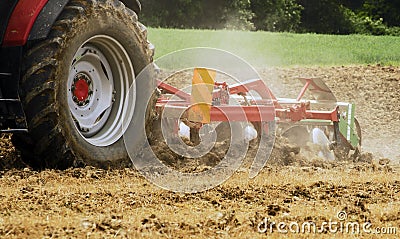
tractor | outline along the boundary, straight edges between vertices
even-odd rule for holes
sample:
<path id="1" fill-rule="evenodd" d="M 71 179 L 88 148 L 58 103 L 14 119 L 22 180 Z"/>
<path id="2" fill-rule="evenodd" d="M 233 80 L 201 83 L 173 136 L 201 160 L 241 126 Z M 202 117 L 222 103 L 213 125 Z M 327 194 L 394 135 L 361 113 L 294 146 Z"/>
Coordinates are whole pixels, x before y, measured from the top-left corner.
<path id="1" fill-rule="evenodd" d="M 200 140 L 199 133 L 202 127 L 213 122 L 240 121 L 250 121 L 259 135 L 271 129 L 265 126 L 278 124 L 277 133 L 300 145 L 308 141 L 322 146 L 321 156 L 331 159 L 341 155 L 348 155 L 350 151 L 359 152 L 361 141 L 361 129 L 355 117 L 355 105 L 348 103 L 340 103 L 321 79 L 300 79 L 305 85 L 296 99 L 278 99 L 261 79 L 253 79 L 238 84 L 230 85 L 225 82 L 218 82 L 213 78 L 207 80 L 210 91 L 202 92 L 209 100 L 205 109 L 195 112 L 200 117 L 194 117 L 190 110 L 195 97 L 155 78 L 149 77 L 137 77 L 146 67 L 153 65 L 154 46 L 147 40 L 147 28 L 137 20 L 142 7 L 137 0 L 5 0 L 0 2 L 0 133 L 13 133 L 12 142 L 20 151 L 24 160 L 34 167 L 64 169 L 73 166 L 90 165 L 103 168 L 130 166 L 129 157 L 123 137 L 127 129 L 123 122 L 130 122 L 129 127 L 135 127 L 135 118 L 146 116 L 145 125 L 150 127 L 155 119 L 166 109 L 178 113 L 167 120 L 175 125 L 171 134 L 179 133 L 179 126 L 190 128 L 190 139 L 196 143 Z M 130 151 L 140 151 L 147 134 L 135 134 L 129 146 Z M 209 69 L 194 69 L 208 76 L 215 74 Z M 315 99 L 309 100 L 302 99 L 306 91 L 310 91 Z M 249 97 L 249 91 L 260 91 L 259 97 Z M 231 98 L 241 101 L 239 105 L 230 105 Z M 143 102 L 149 95 L 152 99 L 150 103 Z M 177 96 L 179 100 L 171 100 L 171 95 Z M 189 111 L 182 114 L 181 109 Z"/>
<path id="2" fill-rule="evenodd" d="M 147 112 L 147 106 L 136 101 L 142 93 L 153 91 L 154 81 L 135 81 L 135 76 L 152 61 L 155 47 L 147 41 L 147 28 L 137 20 L 142 7 L 138 0 L 6 0 L 0 2 L 0 129 L 1 133 L 13 133 L 12 142 L 21 152 L 23 159 L 32 166 L 42 168 L 63 168 L 82 165 L 91 165 L 104 168 L 130 163 L 122 137 L 123 131 L 121 122 L 139 112 Z M 132 86 L 139 89 L 136 97 L 126 100 L 127 93 Z"/>

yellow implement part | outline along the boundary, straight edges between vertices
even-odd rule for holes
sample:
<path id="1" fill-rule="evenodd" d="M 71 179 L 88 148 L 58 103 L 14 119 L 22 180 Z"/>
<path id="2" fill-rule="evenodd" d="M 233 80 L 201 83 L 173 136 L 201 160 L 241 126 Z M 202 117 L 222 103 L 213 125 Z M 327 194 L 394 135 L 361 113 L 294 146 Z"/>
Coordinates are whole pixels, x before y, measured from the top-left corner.
<path id="1" fill-rule="evenodd" d="M 212 96 L 216 74 L 216 71 L 203 68 L 194 68 L 194 75 L 192 81 L 191 104 L 189 111 L 188 117 L 189 121 L 203 123 L 210 123 L 210 112 L 212 104 Z"/>

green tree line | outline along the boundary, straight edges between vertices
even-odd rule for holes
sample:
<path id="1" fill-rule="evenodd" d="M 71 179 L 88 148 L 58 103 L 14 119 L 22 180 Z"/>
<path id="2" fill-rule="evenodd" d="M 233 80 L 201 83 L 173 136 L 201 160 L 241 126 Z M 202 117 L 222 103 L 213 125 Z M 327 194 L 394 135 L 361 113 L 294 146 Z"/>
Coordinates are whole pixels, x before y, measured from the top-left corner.
<path id="1" fill-rule="evenodd" d="M 400 0 L 142 0 L 142 20 L 146 25 L 154 27 L 179 28 L 214 29 L 259 30 L 281 32 L 307 32 L 331 34 L 354 34 L 387 35 L 400 35 Z"/>

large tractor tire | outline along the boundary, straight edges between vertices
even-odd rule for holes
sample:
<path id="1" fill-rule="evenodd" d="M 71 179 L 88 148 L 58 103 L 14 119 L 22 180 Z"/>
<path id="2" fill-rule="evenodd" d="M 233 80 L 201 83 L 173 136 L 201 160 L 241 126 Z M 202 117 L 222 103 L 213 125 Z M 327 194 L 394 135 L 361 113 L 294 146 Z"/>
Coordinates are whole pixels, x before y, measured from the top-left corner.
<path id="1" fill-rule="evenodd" d="M 28 122 L 29 134 L 14 134 L 15 146 L 20 149 L 25 160 L 34 167 L 63 169 L 71 166 L 90 165 L 103 168 L 128 166 L 130 163 L 123 140 L 123 122 L 129 122 L 129 117 L 146 114 L 152 109 L 140 99 L 145 99 L 154 89 L 154 82 L 150 80 L 136 81 L 135 77 L 152 61 L 153 49 L 147 38 L 146 28 L 137 21 L 137 15 L 117 0 L 72 0 L 65 8 L 53 27 L 47 39 L 27 45 L 22 70 L 23 77 L 20 83 L 20 93 Z M 131 85 L 135 94 L 127 100 L 125 100 Z M 131 145 L 139 150 L 142 145 Z"/>

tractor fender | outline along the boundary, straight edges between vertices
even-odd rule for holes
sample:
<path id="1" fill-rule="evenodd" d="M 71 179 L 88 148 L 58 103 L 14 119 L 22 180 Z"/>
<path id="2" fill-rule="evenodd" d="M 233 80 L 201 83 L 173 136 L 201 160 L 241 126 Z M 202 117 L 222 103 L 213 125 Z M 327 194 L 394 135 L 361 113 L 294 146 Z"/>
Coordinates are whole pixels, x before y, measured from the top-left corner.
<path id="1" fill-rule="evenodd" d="M 66 5 L 70 0 L 49 0 L 46 4 L 41 11 L 34 24 L 31 30 L 28 40 L 37 40 L 41 39 L 46 38 L 59 15 L 63 10 Z M 126 6 L 134 11 L 139 14 L 141 10 L 141 5 L 139 0 L 119 0 Z"/>
<path id="2" fill-rule="evenodd" d="M 46 4 L 41 11 L 36 20 L 30 32 L 28 40 L 37 40 L 41 39 L 46 38 L 50 31 L 52 26 L 64 8 L 65 6 L 69 1 L 70 0 L 51 0 L 46 3 Z"/>

